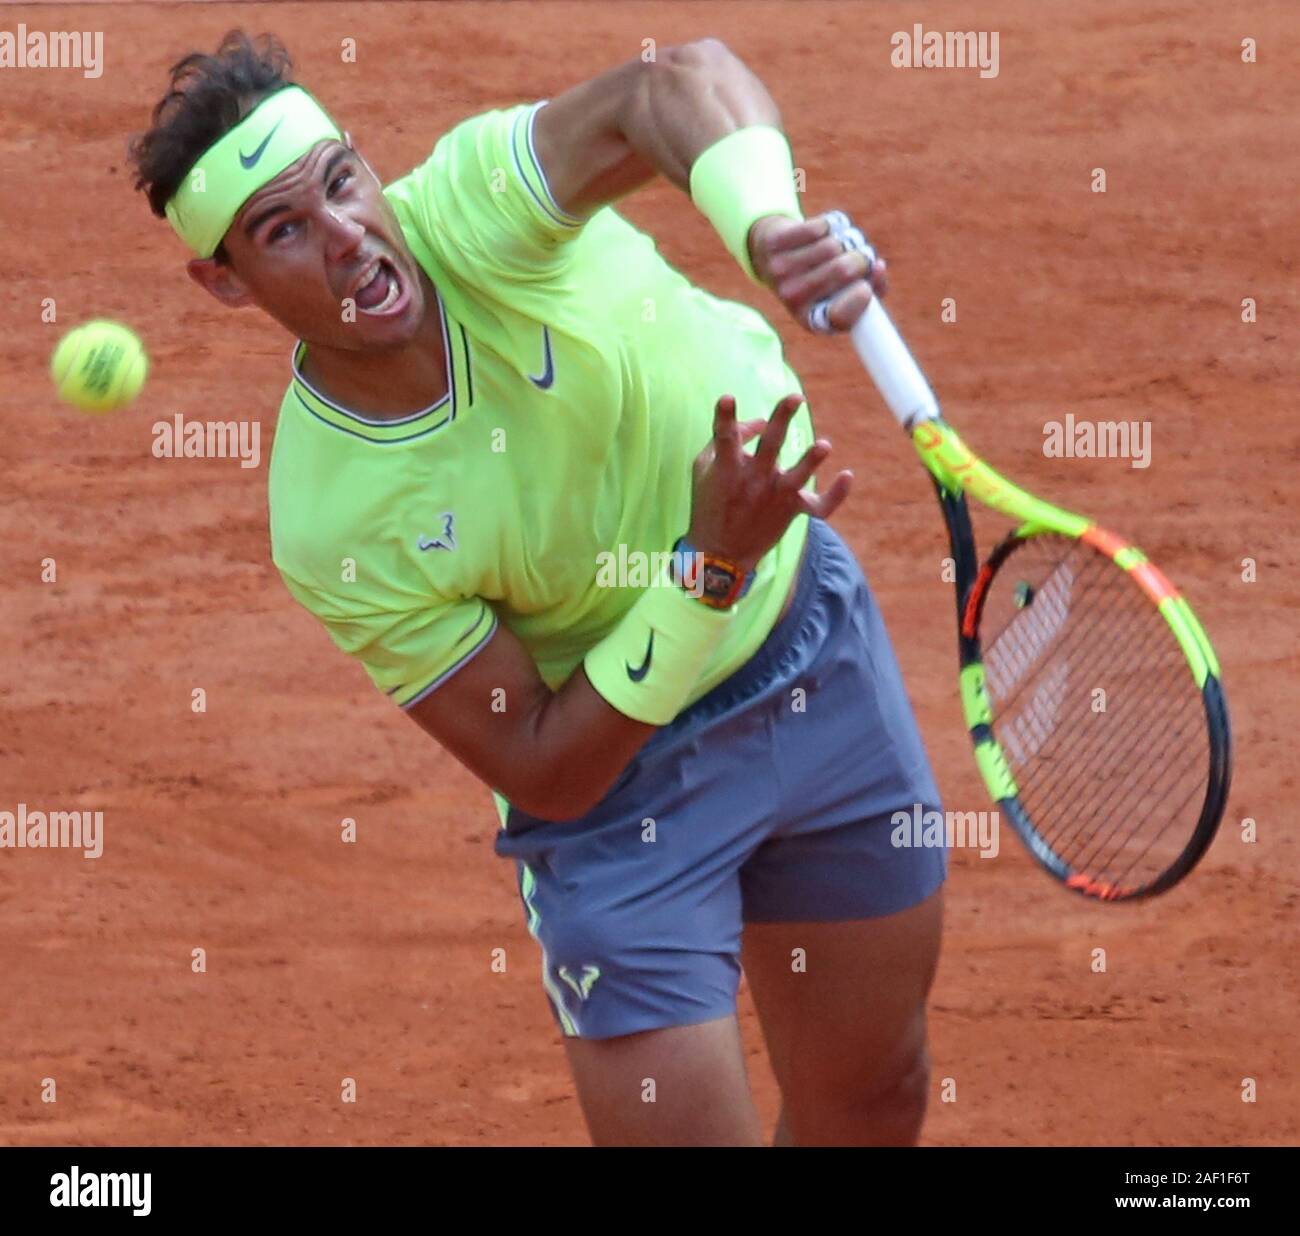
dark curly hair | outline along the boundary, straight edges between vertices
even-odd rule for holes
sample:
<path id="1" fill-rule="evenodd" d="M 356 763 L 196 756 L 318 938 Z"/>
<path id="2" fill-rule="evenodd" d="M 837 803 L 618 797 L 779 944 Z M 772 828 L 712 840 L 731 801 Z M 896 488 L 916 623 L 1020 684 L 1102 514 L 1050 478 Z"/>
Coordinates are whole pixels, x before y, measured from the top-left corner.
<path id="1" fill-rule="evenodd" d="M 267 33 L 252 39 L 242 30 L 232 30 L 224 36 L 215 54 L 192 52 L 172 66 L 169 90 L 153 109 L 150 130 L 130 137 L 127 154 L 136 171 L 135 188 L 145 192 L 154 215 L 165 218 L 165 206 L 203 153 L 269 96 L 293 84 L 290 55 L 278 38 Z M 223 245 L 214 254 L 223 264 L 228 260 Z"/>

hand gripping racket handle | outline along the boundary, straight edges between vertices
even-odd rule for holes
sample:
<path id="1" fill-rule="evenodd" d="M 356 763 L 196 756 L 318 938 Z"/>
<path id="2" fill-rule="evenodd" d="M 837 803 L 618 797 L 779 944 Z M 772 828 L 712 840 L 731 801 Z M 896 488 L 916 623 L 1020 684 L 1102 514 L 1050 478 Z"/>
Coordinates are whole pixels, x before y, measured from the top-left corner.
<path id="1" fill-rule="evenodd" d="M 919 421 L 939 418 L 940 410 L 935 396 L 916 362 L 878 298 L 873 296 L 866 311 L 851 329 L 852 342 L 862 362 L 889 408 L 902 427 L 909 432 Z"/>

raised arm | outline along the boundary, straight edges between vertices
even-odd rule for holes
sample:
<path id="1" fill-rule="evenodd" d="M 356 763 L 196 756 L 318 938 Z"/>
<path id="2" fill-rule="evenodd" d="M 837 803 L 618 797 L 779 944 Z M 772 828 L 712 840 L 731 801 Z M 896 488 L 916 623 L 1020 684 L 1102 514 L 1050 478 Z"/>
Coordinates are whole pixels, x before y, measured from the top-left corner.
<path id="1" fill-rule="evenodd" d="M 560 94 L 538 112 L 534 129 L 535 151 L 559 207 L 581 218 L 639 188 L 659 173 L 686 192 L 691 190 L 691 170 L 701 154 L 734 132 L 759 126 L 783 129 L 778 106 L 759 78 L 719 39 L 709 38 L 656 50 L 653 60 L 633 59 Z M 832 234 L 825 215 L 800 220 L 795 210 L 756 219 L 747 236 L 747 254 L 756 278 L 770 288 L 800 325 L 809 327 L 808 312 L 817 301 L 829 300 L 829 325 L 836 330 L 847 330 L 865 310 L 873 291 L 885 291 L 885 262 L 869 266 L 859 253 L 847 251 Z"/>
<path id="2" fill-rule="evenodd" d="M 737 129 L 758 124 L 782 127 L 778 107 L 759 79 L 717 39 L 705 39 L 656 51 L 654 60 L 633 59 L 560 94 L 538 113 L 533 135 L 538 156 L 558 205 L 581 218 L 644 184 L 659 173 L 688 191 L 690 168 L 701 151 Z"/>

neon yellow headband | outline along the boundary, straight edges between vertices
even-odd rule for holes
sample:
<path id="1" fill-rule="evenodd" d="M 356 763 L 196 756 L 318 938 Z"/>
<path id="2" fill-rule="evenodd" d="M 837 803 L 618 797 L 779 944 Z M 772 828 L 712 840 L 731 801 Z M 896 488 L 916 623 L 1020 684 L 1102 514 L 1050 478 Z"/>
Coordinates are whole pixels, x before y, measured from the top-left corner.
<path id="1" fill-rule="evenodd" d="M 264 99 L 249 115 L 204 152 L 164 209 L 175 231 L 198 256 L 211 257 L 242 206 L 256 192 L 323 140 L 342 140 L 342 133 L 318 103 L 303 88 L 291 85 Z"/>

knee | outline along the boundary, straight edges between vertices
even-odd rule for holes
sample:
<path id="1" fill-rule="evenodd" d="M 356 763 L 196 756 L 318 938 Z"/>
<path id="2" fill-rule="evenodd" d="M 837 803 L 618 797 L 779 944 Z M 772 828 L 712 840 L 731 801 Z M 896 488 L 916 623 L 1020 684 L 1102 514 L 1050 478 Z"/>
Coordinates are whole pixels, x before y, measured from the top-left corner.
<path id="1" fill-rule="evenodd" d="M 930 1059 L 927 1047 L 923 1043 L 910 1052 L 887 1080 L 878 1097 L 880 1104 L 905 1108 L 924 1107 L 928 1093 L 930 1078 Z"/>
<path id="2" fill-rule="evenodd" d="M 786 1117 L 795 1145 L 911 1146 L 917 1141 L 927 1105 L 930 1070 L 929 1056 L 923 1045 L 915 1051 L 898 1057 L 888 1072 L 850 1079 L 831 1092 L 805 1096 L 802 1103 L 786 1095 Z"/>
<path id="3" fill-rule="evenodd" d="M 887 1073 L 863 1079 L 859 1085 L 847 1087 L 840 1096 L 845 1107 L 872 1121 L 887 1117 L 907 1119 L 924 1112 L 927 1102 L 930 1079 L 930 1058 L 923 1042 L 899 1057 Z"/>

